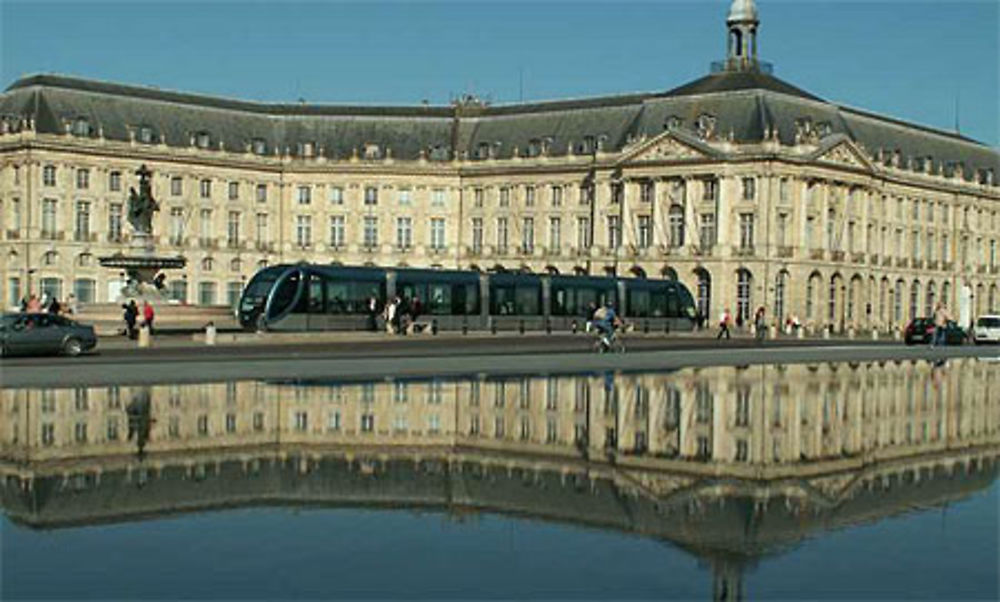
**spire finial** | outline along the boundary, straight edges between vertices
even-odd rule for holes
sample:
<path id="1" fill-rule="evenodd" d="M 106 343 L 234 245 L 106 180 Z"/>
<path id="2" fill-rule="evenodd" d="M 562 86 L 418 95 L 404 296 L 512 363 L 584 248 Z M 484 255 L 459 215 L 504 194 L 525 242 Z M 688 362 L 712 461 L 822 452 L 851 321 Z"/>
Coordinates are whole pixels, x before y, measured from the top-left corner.
<path id="1" fill-rule="evenodd" d="M 759 22 L 758 12 L 754 0 L 733 0 L 727 17 L 728 43 L 727 70 L 733 71 L 754 70 L 759 68 L 756 39 Z"/>

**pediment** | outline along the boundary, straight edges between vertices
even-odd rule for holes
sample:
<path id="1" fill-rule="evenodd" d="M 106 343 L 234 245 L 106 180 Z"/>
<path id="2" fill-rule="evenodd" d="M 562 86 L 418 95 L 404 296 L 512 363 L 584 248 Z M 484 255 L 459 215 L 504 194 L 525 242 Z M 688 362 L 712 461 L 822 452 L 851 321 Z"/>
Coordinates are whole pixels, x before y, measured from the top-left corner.
<path id="1" fill-rule="evenodd" d="M 824 149 L 820 149 L 813 158 L 818 162 L 867 171 L 872 171 L 872 166 L 869 160 L 859 148 L 848 140 L 844 140 Z"/>
<path id="2" fill-rule="evenodd" d="M 639 143 L 631 149 L 626 150 L 621 162 L 638 163 L 657 162 L 709 158 L 709 153 L 693 144 L 680 138 L 672 132 L 666 132 L 653 138 Z"/>

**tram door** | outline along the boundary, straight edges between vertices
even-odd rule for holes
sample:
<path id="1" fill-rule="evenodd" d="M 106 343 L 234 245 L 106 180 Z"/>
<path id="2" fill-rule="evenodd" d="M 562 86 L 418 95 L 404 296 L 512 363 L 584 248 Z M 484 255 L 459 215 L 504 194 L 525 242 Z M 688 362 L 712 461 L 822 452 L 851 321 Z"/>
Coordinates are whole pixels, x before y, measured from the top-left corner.
<path id="1" fill-rule="evenodd" d="M 307 330 L 323 330 L 327 329 L 325 308 L 324 288 L 324 281 L 317 275 L 313 274 L 309 276 L 308 286 L 306 292 L 307 297 L 306 302 L 307 311 L 305 325 Z"/>

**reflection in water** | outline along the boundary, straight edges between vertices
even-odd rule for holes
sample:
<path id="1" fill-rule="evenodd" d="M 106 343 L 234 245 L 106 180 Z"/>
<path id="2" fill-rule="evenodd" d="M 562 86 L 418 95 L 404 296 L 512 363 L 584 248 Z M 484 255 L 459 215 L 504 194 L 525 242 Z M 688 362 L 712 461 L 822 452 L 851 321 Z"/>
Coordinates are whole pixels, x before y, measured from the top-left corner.
<path id="1" fill-rule="evenodd" d="M 720 367 L 651 374 L 599 374 L 363 382 L 236 382 L 217 384 L 54 390 L 3 390 L 0 468 L 3 507 L 10 519 L 31 527 L 50 528 L 253 503 L 364 504 L 442 507 L 457 513 L 479 510 L 513 513 L 636 533 L 673 542 L 712 565 L 717 598 L 740 597 L 744 569 L 818 531 L 878 519 L 916 507 L 940 506 L 988 486 L 996 478 L 1000 436 L 1000 365 L 969 360 L 940 365 L 909 363 Z"/>

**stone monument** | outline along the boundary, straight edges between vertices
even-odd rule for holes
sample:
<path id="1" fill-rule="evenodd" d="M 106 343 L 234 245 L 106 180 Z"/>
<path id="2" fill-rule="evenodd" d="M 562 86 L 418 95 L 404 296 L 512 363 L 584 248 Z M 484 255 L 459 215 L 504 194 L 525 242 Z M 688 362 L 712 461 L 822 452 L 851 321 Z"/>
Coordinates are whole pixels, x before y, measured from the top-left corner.
<path id="1" fill-rule="evenodd" d="M 159 211 L 159 206 L 153 197 L 150 178 L 152 174 L 144 164 L 135 173 L 139 178 L 139 192 L 130 187 L 128 203 L 128 220 L 133 229 L 129 253 L 118 253 L 112 256 L 99 258 L 100 264 L 104 267 L 122 270 L 127 274 L 127 283 L 121 292 L 123 297 L 165 298 L 165 277 L 164 270 L 183 268 L 186 264 L 186 258 L 180 256 L 168 257 L 155 254 L 155 239 L 152 232 L 152 221 L 155 212 Z"/>

